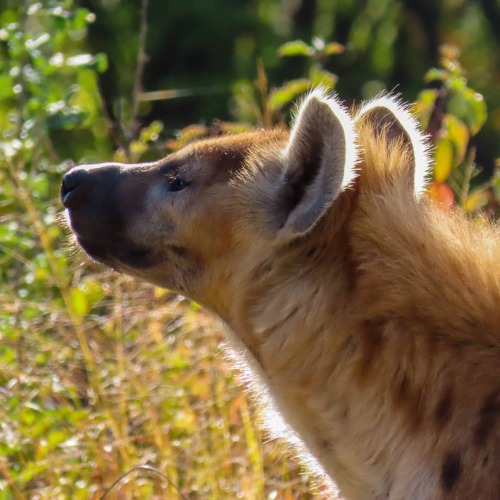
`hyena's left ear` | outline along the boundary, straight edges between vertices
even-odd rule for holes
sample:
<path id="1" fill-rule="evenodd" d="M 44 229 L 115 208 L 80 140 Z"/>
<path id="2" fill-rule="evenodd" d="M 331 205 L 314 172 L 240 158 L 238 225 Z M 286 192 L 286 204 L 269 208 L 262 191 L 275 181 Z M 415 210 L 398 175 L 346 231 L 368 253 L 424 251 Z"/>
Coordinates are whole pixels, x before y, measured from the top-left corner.
<path id="1" fill-rule="evenodd" d="M 306 233 L 313 228 L 341 192 L 351 183 L 355 176 L 356 150 L 355 134 L 352 119 L 334 97 L 328 97 L 319 89 L 309 95 L 300 107 L 285 152 L 285 165 L 281 197 L 284 213 L 284 220 L 278 234 L 279 239 L 291 239 Z"/>
<path id="2" fill-rule="evenodd" d="M 397 143 L 408 151 L 411 163 L 411 182 L 416 196 L 420 197 L 425 190 L 430 166 L 429 145 L 417 122 L 406 105 L 401 103 L 395 96 L 384 95 L 370 101 L 361 107 L 355 118 L 355 122 L 367 120 L 377 136 L 383 135 L 389 144 Z"/>

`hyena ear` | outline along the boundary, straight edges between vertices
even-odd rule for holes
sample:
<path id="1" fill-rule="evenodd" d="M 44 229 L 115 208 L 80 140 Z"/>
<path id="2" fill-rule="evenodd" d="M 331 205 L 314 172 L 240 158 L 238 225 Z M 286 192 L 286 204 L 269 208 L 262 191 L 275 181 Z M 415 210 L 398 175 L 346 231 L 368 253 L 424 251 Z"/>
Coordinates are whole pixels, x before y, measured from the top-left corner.
<path id="1" fill-rule="evenodd" d="M 326 97 L 322 91 L 316 90 L 307 97 L 300 107 L 287 146 L 284 151 L 285 164 L 280 202 L 283 209 L 284 219 L 278 234 L 279 239 L 291 239 L 306 233 L 314 227 L 343 189 L 349 185 L 355 177 L 356 147 L 354 128 L 351 118 L 334 97 Z"/>
<path id="2" fill-rule="evenodd" d="M 361 119 L 368 120 L 376 134 L 380 136 L 384 133 L 387 143 L 392 144 L 398 143 L 408 151 L 411 163 L 411 181 L 415 194 L 418 198 L 425 191 L 430 164 L 429 147 L 425 136 L 421 131 L 417 122 L 406 105 L 402 104 L 397 98 L 390 96 L 381 96 L 365 104 L 356 115 L 356 122 Z"/>

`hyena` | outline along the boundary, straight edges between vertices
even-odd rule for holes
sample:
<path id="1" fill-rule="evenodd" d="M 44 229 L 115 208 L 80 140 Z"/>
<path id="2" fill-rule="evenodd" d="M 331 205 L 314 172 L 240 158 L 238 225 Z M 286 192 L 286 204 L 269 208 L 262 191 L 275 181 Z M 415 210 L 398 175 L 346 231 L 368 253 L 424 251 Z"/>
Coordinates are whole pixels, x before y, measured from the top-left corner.
<path id="1" fill-rule="evenodd" d="M 266 130 L 199 141 L 157 162 L 137 165 L 107 164 L 75 167 L 63 179 L 62 200 L 77 240 L 91 258 L 114 269 L 186 295 L 213 311 L 228 327 L 228 340 L 241 364 L 247 366 L 251 385 L 286 422 L 288 438 L 300 444 L 347 499 L 500 499 L 500 237 L 498 228 L 469 221 L 457 210 L 442 210 L 424 195 L 429 159 L 425 141 L 408 109 L 391 96 L 381 97 L 349 112 L 334 97 L 315 90 L 302 102 L 291 130 Z"/>

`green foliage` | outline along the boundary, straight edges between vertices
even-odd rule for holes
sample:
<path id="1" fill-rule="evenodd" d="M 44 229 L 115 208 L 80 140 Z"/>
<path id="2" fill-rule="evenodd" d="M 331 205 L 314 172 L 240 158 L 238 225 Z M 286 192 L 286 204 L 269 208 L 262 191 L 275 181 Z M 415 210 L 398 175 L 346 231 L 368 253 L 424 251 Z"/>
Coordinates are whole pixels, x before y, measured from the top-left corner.
<path id="1" fill-rule="evenodd" d="M 427 130 L 434 145 L 434 181 L 430 188 L 431 196 L 439 202 L 450 204 L 456 200 L 468 212 L 475 213 L 488 207 L 489 214 L 494 216 L 498 203 L 494 187 L 497 181 L 497 175 L 486 182 L 471 188 L 471 181 L 481 172 L 475 161 L 475 149 L 472 142 L 474 136 L 481 130 L 487 119 L 487 107 L 482 95 L 469 87 L 464 69 L 458 60 L 459 52 L 455 47 L 443 46 L 441 50 L 440 68 L 431 68 L 424 77 L 425 82 L 434 86 L 420 92 L 416 106 L 423 127 Z"/>
<path id="2" fill-rule="evenodd" d="M 283 123 L 292 104 L 303 94 L 315 87 L 322 87 L 327 91 L 334 91 L 338 76 L 326 70 L 324 66 L 328 57 L 342 53 L 345 49 L 341 44 L 334 42 L 327 43 L 319 37 L 314 37 L 311 46 L 300 40 L 287 42 L 278 48 L 277 52 L 280 57 L 305 57 L 309 63 L 306 77 L 293 79 L 285 82 L 279 86 L 270 86 L 268 78 L 261 59 L 257 63 L 257 79 L 252 84 L 245 84 L 235 87 L 236 100 L 238 108 L 236 112 L 239 117 L 268 128 L 278 123 Z"/>
<path id="3" fill-rule="evenodd" d="M 236 3 L 223 0 L 215 2 L 174 3 L 165 15 L 164 3 L 151 1 L 149 48 L 155 71 L 166 71 L 157 80 L 133 67 L 137 52 L 137 3 L 124 0 L 105 1 L 98 17 L 79 5 L 78 0 L 8 1 L 0 16 L 0 325 L 0 498 L 101 498 L 114 481 L 129 473 L 106 498 L 180 498 L 179 489 L 184 496 L 206 498 L 309 498 L 307 479 L 299 476 L 296 464 L 284 460 L 279 445 L 262 443 L 253 408 L 237 388 L 220 358 L 213 358 L 222 343 L 217 329 L 198 306 L 168 292 L 136 283 L 85 264 L 82 255 L 75 255 L 60 224 L 59 186 L 62 174 L 73 162 L 142 161 L 154 158 L 198 138 L 247 130 L 256 124 L 268 127 L 288 121 L 292 103 L 312 86 L 320 84 L 330 90 L 343 85 L 347 95 L 369 93 L 396 66 L 404 68 L 407 60 L 396 61 L 394 41 L 404 26 L 395 22 L 402 8 L 393 0 L 363 2 L 362 10 L 349 1 L 316 2 L 317 16 L 305 38 L 313 42 L 285 41 L 296 21 L 289 5 L 278 12 L 278 2 L 241 2 L 250 14 L 245 22 Z M 498 109 L 487 106 L 458 61 L 458 54 L 448 47 L 443 50 L 439 67 L 426 73 L 426 82 L 432 85 L 419 93 L 416 110 L 435 144 L 436 167 L 430 195 L 445 203 L 457 201 L 470 213 L 499 216 L 500 175 L 476 175 L 475 142 L 498 116 Z M 226 86 L 234 91 L 233 111 L 238 121 L 229 121 L 219 102 L 230 97 L 196 99 L 197 80 L 219 85 L 222 79 L 210 71 L 226 71 L 233 49 L 235 70 Z M 158 91 L 168 103 L 189 94 L 195 111 L 182 106 L 159 116 L 136 84 L 144 75 L 144 86 L 193 84 L 192 88 Z M 186 116 L 207 116 L 214 105 L 224 121 L 190 124 Z M 330 42 L 337 21 L 347 23 L 343 43 Z M 205 65 L 183 55 L 190 50 L 206 55 Z M 118 81 L 115 95 L 106 86 L 106 77 Z M 181 46 L 164 45 L 164 33 Z M 222 16 L 224 37 L 214 28 Z M 99 20 L 109 20 L 103 37 Z M 97 47 L 102 39 L 110 59 Z M 188 27 L 204 25 L 187 37 Z M 179 121 L 185 127 L 174 135 L 173 131 Z M 183 71 L 196 74 L 189 83 Z M 251 80 L 257 60 L 257 80 Z M 332 63 L 342 78 L 332 73 Z"/>
<path id="4" fill-rule="evenodd" d="M 0 63 L 2 78 L 0 82 L 0 123 L 2 130 L 1 154 L 12 161 L 29 158 L 31 164 L 35 146 L 38 152 L 41 146 L 45 146 L 44 153 L 58 144 L 51 142 L 52 134 L 61 130 L 86 129 L 97 137 L 105 135 L 105 130 L 96 128 L 96 119 L 101 113 L 95 86 L 95 71 L 104 72 L 108 66 L 105 54 L 92 55 L 82 51 L 81 39 L 85 36 L 88 23 L 93 22 L 95 16 L 85 9 L 73 7 L 72 2 L 47 2 L 47 6 L 40 2 L 32 4 L 25 12 L 23 7 L 12 8 L 4 11 L 0 18 L 3 27 L 0 31 L 0 38 L 3 42 Z"/>
<path id="5" fill-rule="evenodd" d="M 310 62 L 307 79 L 301 79 L 291 80 L 273 91 L 271 98 L 271 104 L 275 110 L 280 110 L 283 104 L 288 104 L 301 94 L 312 87 L 322 86 L 326 91 L 333 91 L 338 78 L 336 75 L 326 70 L 325 65 L 326 61 L 329 56 L 340 54 L 344 52 L 344 46 L 336 42 L 325 43 L 324 40 L 318 37 L 314 37 L 310 46 L 301 41 L 287 42 L 278 49 L 278 53 L 281 57 L 300 56 L 305 56 Z"/>

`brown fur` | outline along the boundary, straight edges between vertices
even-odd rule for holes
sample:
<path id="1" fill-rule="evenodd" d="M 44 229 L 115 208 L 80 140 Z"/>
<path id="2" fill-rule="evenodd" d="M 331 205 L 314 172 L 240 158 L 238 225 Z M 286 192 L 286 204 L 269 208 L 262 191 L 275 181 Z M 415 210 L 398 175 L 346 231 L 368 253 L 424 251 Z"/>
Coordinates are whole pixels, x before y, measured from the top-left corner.
<path id="1" fill-rule="evenodd" d="M 284 131 L 261 132 L 197 143 L 159 162 L 135 168 L 117 166 L 79 167 L 64 180 L 63 196 L 76 237 L 93 257 L 119 270 L 189 295 L 219 315 L 229 326 L 229 342 L 247 373 L 248 383 L 266 404 L 287 422 L 270 426 L 272 432 L 284 434 L 315 462 L 349 499 L 489 499 L 500 498 L 500 249 L 498 228 L 471 222 L 457 211 L 445 212 L 423 196 L 427 163 L 425 145 L 408 112 L 391 98 L 377 99 L 350 117 L 335 101 L 316 92 L 303 103 L 291 135 Z M 113 202 L 114 224 L 102 222 L 110 233 L 93 234 L 90 222 Z M 188 188 L 167 194 L 162 186 L 167 176 L 187 178 Z M 123 194 L 100 199 L 96 189 L 119 171 L 111 189 Z M 125 192 L 128 198 L 141 200 L 139 208 L 121 198 Z"/>

